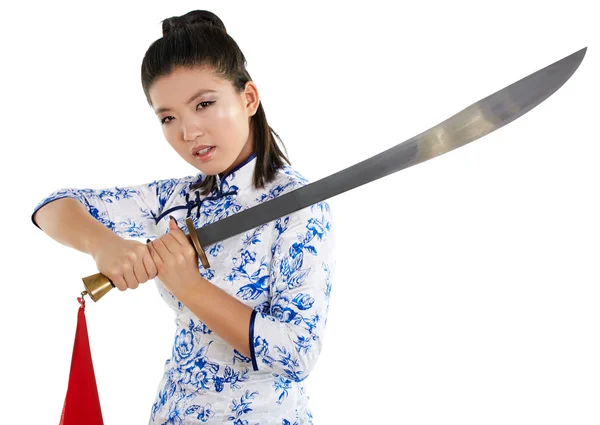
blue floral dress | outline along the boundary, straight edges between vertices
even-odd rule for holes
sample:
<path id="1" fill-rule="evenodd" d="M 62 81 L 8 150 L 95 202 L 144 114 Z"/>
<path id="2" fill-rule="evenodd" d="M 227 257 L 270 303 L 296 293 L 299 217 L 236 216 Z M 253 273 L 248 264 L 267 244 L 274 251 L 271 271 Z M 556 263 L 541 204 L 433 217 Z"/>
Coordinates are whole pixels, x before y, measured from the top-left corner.
<path id="1" fill-rule="evenodd" d="M 211 330 L 173 296 L 156 277 L 155 282 L 160 295 L 176 315 L 176 327 L 171 356 L 164 365 L 164 374 L 151 409 L 149 425 L 176 424 L 291 425 L 312 424 L 312 417 L 303 383 L 315 365 L 322 346 L 335 263 L 332 217 L 328 202 L 321 202 L 205 248 L 211 267 L 205 270 L 199 261 L 199 272 L 206 279 L 253 308 L 249 331 L 251 357 L 244 356 Z M 65 189 L 54 192 L 35 207 L 34 212 L 47 203 L 66 196 L 78 199 L 98 221 L 123 238 L 155 239 L 168 231 L 168 215 L 173 215 L 186 234 L 185 217 L 191 217 L 196 229 L 298 188 L 309 182 L 289 165 L 278 170 L 276 178 L 262 189 L 254 189 L 252 180 L 256 158 L 255 154 L 221 179 L 217 175 L 218 187 L 205 198 L 191 187 L 206 177 L 201 173 L 194 176 L 156 181 L 144 185 L 100 190 L 86 189 Z"/>

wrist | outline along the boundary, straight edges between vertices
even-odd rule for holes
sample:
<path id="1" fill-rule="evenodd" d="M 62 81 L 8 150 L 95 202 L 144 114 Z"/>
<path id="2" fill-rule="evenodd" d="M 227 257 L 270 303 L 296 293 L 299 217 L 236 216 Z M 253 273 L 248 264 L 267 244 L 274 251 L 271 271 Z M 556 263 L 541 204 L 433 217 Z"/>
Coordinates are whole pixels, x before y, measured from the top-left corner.
<path id="1" fill-rule="evenodd" d="M 195 300 L 197 301 L 199 296 L 202 296 L 202 294 L 206 289 L 206 285 L 211 285 L 211 283 L 198 274 L 191 280 L 189 285 L 185 285 L 180 295 L 176 297 L 179 298 L 181 302 L 187 305 Z"/>

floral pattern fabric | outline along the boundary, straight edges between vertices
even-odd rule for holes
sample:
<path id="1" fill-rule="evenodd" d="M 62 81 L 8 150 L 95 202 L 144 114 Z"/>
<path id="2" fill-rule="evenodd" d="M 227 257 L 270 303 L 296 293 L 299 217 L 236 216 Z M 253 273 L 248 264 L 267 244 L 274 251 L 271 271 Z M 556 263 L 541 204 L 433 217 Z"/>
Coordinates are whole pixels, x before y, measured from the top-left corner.
<path id="1" fill-rule="evenodd" d="M 335 264 L 335 241 L 331 211 L 328 202 L 321 202 L 205 248 L 211 267 L 207 270 L 198 262 L 200 275 L 253 309 L 249 331 L 251 357 L 245 357 L 212 331 L 172 295 L 159 280 L 155 279 L 159 294 L 175 313 L 175 330 L 171 357 L 164 363 L 164 373 L 150 412 L 149 425 L 225 424 L 240 425 L 292 425 L 313 424 L 312 417 L 303 383 L 314 367 L 322 347 Z M 205 197 L 191 187 L 205 178 L 203 174 L 159 181 L 135 186 L 105 189 L 60 189 L 39 202 L 33 211 L 54 200 L 67 197 L 78 199 L 94 218 L 121 237 L 145 240 L 154 239 L 167 232 L 169 215 L 173 215 L 184 232 L 188 232 L 184 218 L 191 217 L 196 229 L 295 190 L 309 182 L 288 164 L 278 171 L 275 180 L 256 190 L 251 183 L 257 156 L 253 156 L 222 178 L 217 176 L 218 187 Z"/>

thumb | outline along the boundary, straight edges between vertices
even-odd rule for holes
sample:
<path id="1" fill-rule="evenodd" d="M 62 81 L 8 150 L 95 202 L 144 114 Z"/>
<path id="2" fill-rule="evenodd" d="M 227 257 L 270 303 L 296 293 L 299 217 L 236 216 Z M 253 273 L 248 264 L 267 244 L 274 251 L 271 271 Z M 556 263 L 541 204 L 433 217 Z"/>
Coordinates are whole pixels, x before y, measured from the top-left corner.
<path id="1" fill-rule="evenodd" d="M 170 218 L 169 223 L 169 227 L 171 230 L 178 229 L 179 229 L 179 227 L 174 217 L 170 215 L 169 218 Z"/>

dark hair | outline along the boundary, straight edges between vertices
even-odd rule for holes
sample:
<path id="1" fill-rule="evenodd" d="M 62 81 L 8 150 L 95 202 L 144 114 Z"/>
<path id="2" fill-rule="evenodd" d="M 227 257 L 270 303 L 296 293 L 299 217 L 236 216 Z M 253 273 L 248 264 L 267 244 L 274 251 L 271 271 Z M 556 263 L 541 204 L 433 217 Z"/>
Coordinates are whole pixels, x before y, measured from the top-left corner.
<path id="1" fill-rule="evenodd" d="M 177 68 L 182 67 L 190 68 L 200 66 L 208 66 L 220 77 L 231 82 L 239 94 L 244 90 L 246 83 L 252 80 L 246 68 L 246 60 L 237 43 L 227 34 L 225 26 L 219 17 L 211 12 L 203 10 L 195 10 L 178 17 L 171 17 L 162 22 L 163 36 L 150 45 L 142 61 L 141 72 L 142 85 L 147 101 L 151 105 L 149 89 L 156 79 L 168 75 Z M 276 142 L 275 137 L 283 144 L 279 136 L 268 124 L 262 102 L 251 119 L 251 132 L 257 159 L 254 171 L 254 187 L 263 188 L 265 183 L 272 181 L 278 169 L 284 165 L 284 161 L 291 164 Z M 210 175 L 194 188 L 201 189 L 204 196 L 216 187 L 216 176 Z"/>

